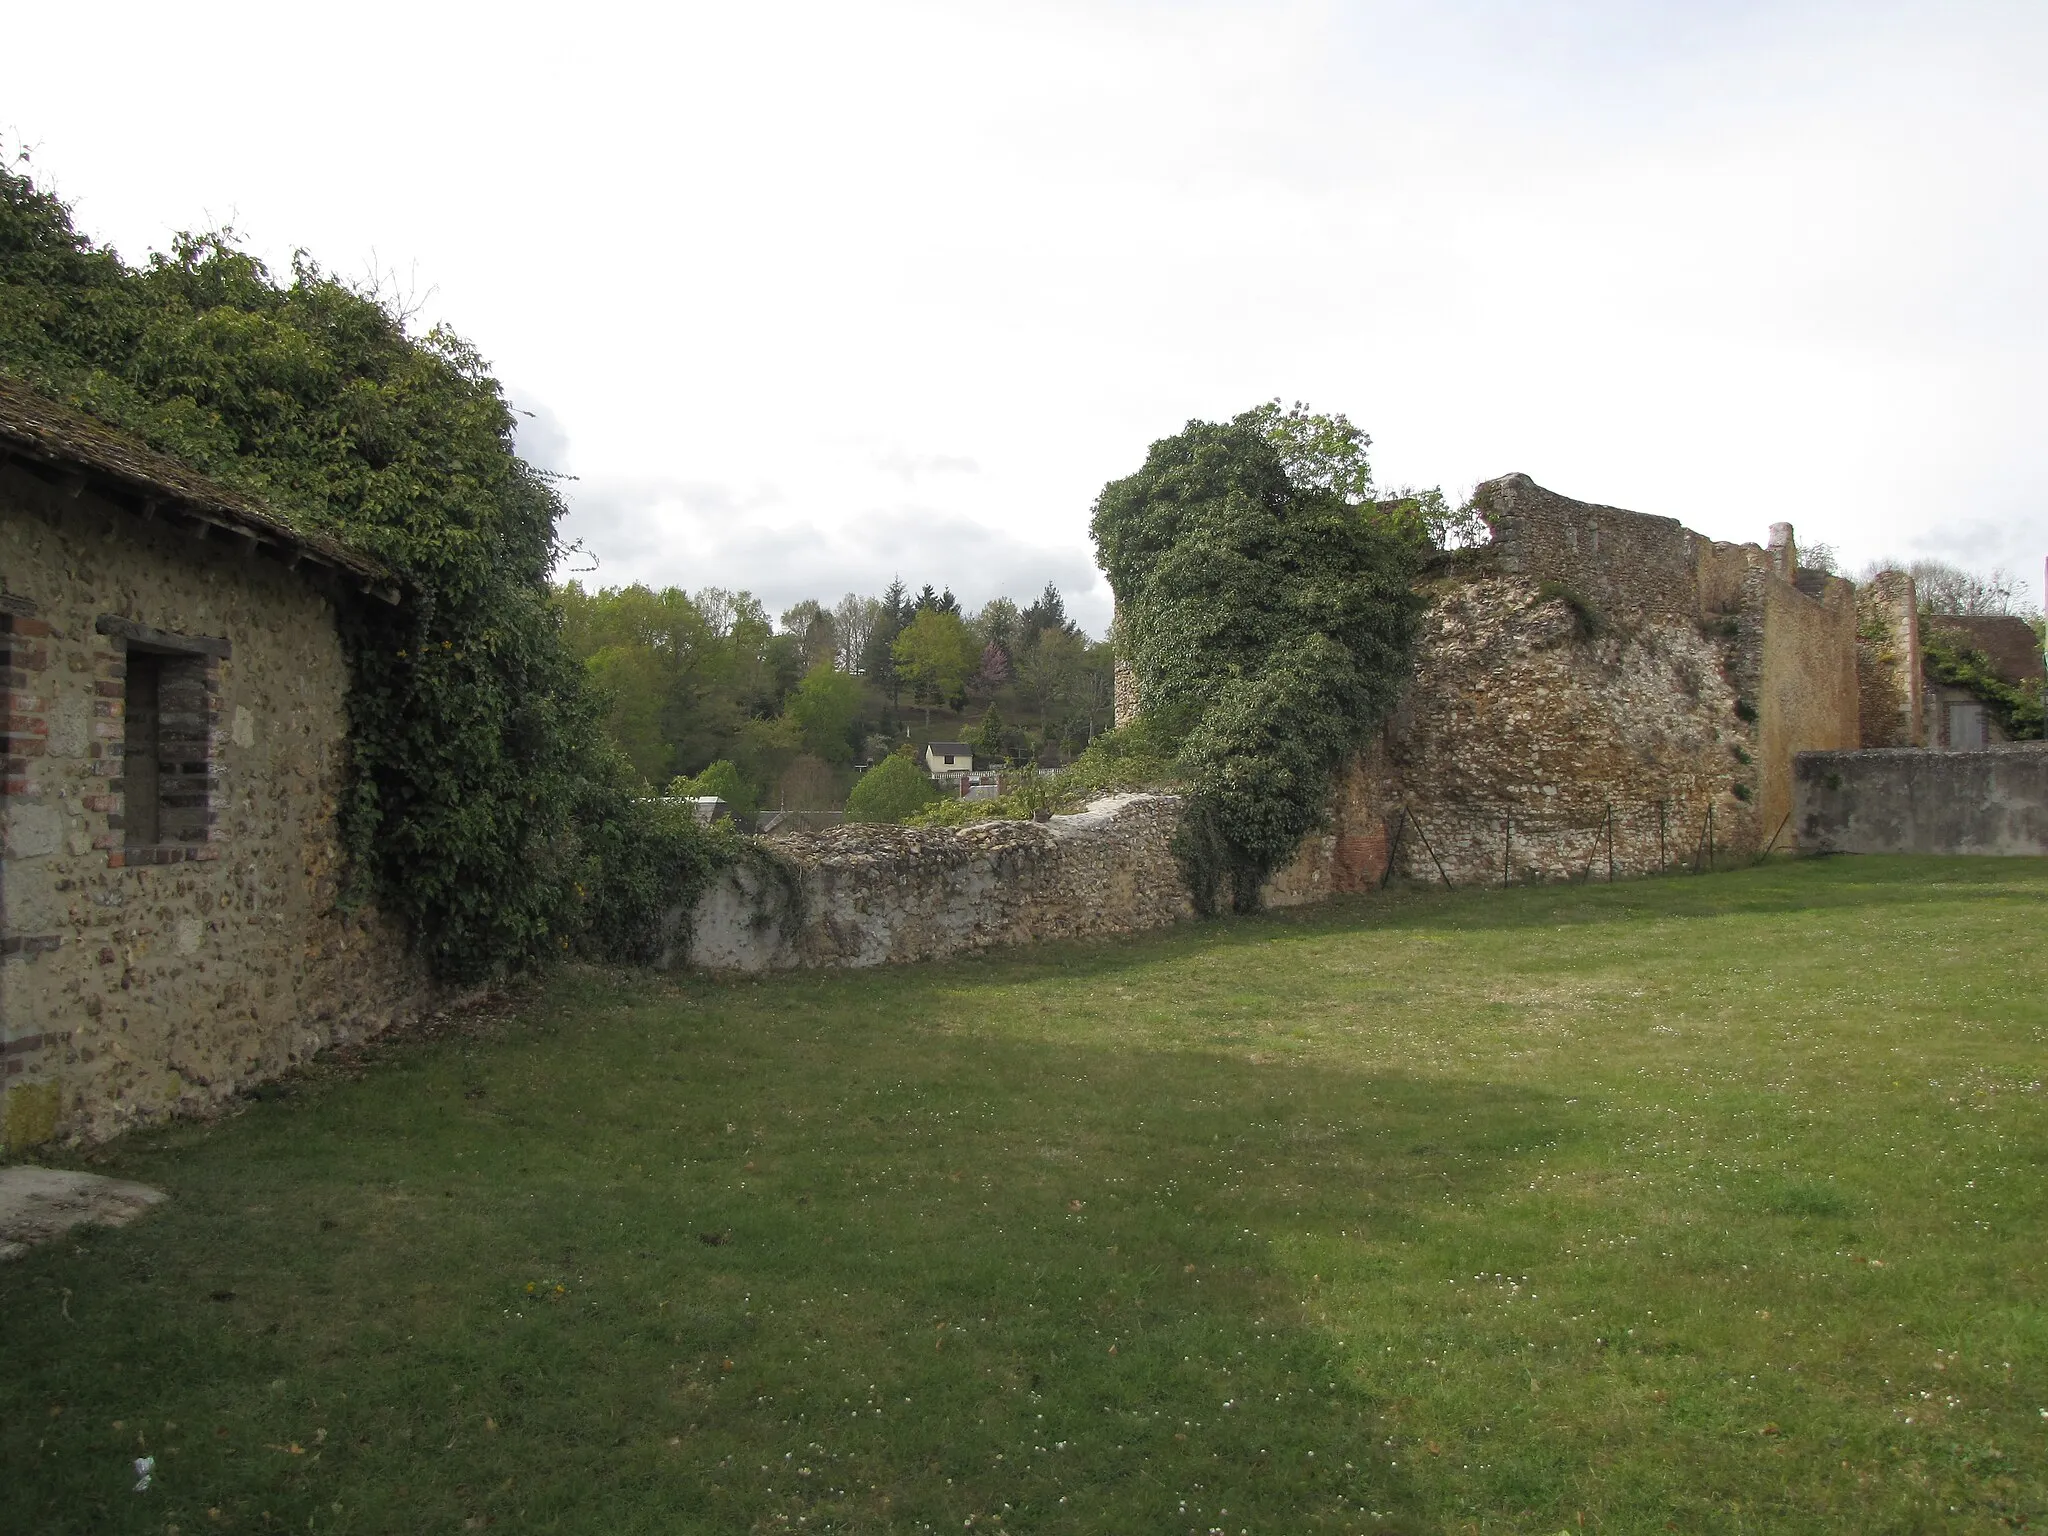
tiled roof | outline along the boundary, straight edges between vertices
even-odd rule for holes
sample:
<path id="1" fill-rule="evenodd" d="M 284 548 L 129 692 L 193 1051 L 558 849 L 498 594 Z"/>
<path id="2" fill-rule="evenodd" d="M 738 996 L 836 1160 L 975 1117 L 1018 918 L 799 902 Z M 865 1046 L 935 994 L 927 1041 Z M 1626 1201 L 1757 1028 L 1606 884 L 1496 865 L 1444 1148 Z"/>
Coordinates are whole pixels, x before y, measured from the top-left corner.
<path id="1" fill-rule="evenodd" d="M 1965 644 L 1986 654 L 2004 681 L 2015 684 L 2045 677 L 2042 645 L 2028 621 L 2012 616 L 1972 616 L 1930 615 L 1923 617 L 1923 630 L 1945 630 L 1960 637 Z"/>
<path id="2" fill-rule="evenodd" d="M 226 529 L 258 545 L 268 545 L 325 564 L 354 577 L 381 596 L 395 601 L 395 581 L 390 571 L 379 562 L 328 535 L 301 529 L 264 504 L 226 487 L 95 417 L 52 401 L 12 379 L 0 375 L 0 454 L 84 475 L 99 489 L 111 489 L 143 504 L 180 512 L 198 521 Z"/>

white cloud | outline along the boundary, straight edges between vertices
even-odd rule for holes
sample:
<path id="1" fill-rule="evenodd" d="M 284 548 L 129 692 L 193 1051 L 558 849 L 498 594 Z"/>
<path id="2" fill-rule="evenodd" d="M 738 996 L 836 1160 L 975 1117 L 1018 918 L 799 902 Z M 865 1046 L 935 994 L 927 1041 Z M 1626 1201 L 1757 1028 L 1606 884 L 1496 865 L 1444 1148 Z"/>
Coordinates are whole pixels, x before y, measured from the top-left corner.
<path id="1" fill-rule="evenodd" d="M 1374 435 L 1381 478 L 1453 488 L 1518 468 L 1565 494 L 1677 516 L 1718 537 L 1756 538 L 1777 518 L 1862 559 L 1962 545 L 1971 560 L 2035 572 L 2048 545 L 2048 487 L 2038 446 L 2048 294 L 2036 270 L 2048 227 L 2048 13 L 2037 4 L 1757 3 L 1113 3 L 506 7 L 485 27 L 464 9 L 365 1 L 339 30 L 318 15 L 221 0 L 201 30 L 162 6 L 36 7 L 10 19 L 0 101 L 92 229 L 133 253 L 227 210 L 276 261 L 301 244 L 339 271 L 392 267 L 559 418 L 522 431 L 572 483 L 573 521 L 617 577 L 781 589 L 799 569 L 821 597 L 887 577 L 1020 592 L 1036 570 L 1086 572 L 1088 504 L 1159 435 L 1276 394 L 1346 411 Z M 46 63 L 91 50 L 94 91 Z M 225 109 L 194 116 L 195 90 Z"/>

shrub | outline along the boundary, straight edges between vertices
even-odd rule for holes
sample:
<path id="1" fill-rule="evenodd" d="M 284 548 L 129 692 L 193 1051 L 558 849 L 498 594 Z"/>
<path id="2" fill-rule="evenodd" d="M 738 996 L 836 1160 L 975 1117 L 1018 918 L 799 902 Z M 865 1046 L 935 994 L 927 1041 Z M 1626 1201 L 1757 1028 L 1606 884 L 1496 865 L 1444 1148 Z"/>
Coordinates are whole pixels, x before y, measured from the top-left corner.
<path id="1" fill-rule="evenodd" d="M 720 759 L 693 777 L 678 777 L 671 782 L 667 792 L 670 797 L 715 797 L 725 800 L 735 817 L 750 820 L 758 812 L 758 799 L 753 788 L 730 760 Z"/>
<path id="2" fill-rule="evenodd" d="M 900 824 L 942 796 L 925 773 L 907 757 L 893 753 L 866 771 L 855 784 L 848 798 L 845 814 L 847 822 Z"/>

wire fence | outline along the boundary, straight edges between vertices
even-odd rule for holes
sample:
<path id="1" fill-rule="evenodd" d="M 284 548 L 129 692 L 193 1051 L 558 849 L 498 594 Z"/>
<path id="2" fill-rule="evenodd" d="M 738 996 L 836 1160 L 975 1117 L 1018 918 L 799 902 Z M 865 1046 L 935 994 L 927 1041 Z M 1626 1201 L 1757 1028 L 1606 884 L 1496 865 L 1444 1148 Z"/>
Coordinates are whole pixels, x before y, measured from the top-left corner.
<path id="1" fill-rule="evenodd" d="M 1763 859 L 1777 846 L 1789 817 L 1784 818 L 1760 849 L 1754 846 L 1758 828 L 1752 817 L 1742 814 L 1731 824 L 1714 797 L 1609 800 L 1593 805 L 1529 807 L 1496 802 L 1436 802 L 1426 809 L 1405 802 L 1394 813 L 1382 886 L 1404 869 L 1411 878 L 1438 879 L 1447 887 L 1568 879 L 1599 880 L 1666 872 L 1703 873 L 1737 859 Z"/>

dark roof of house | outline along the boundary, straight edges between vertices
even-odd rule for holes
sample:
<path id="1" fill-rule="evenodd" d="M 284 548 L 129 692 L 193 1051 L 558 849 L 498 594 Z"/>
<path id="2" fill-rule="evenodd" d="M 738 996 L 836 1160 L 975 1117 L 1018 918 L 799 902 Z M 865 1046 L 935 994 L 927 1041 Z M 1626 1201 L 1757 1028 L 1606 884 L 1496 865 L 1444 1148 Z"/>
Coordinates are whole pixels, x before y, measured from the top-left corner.
<path id="1" fill-rule="evenodd" d="M 384 565 L 327 534 L 299 528 L 272 508 L 227 487 L 92 416 L 52 401 L 10 378 L 0 377 L 0 455 L 75 476 L 152 516 L 161 511 L 204 525 L 197 532 L 221 528 L 247 541 L 251 549 L 267 547 L 297 560 L 311 560 L 343 572 L 386 601 L 397 601 L 395 578 Z"/>
<path id="2" fill-rule="evenodd" d="M 2004 681 L 2015 684 L 2045 677 L 2042 645 L 2028 621 L 2014 616 L 1974 616 L 1928 615 L 1922 619 L 1923 630 L 1944 630 L 1958 636 L 1965 644 L 1985 654 Z"/>
<path id="3" fill-rule="evenodd" d="M 933 741 L 927 744 L 927 750 L 945 755 L 954 756 L 967 755 L 972 751 L 968 744 L 959 742 L 949 742 Z"/>

